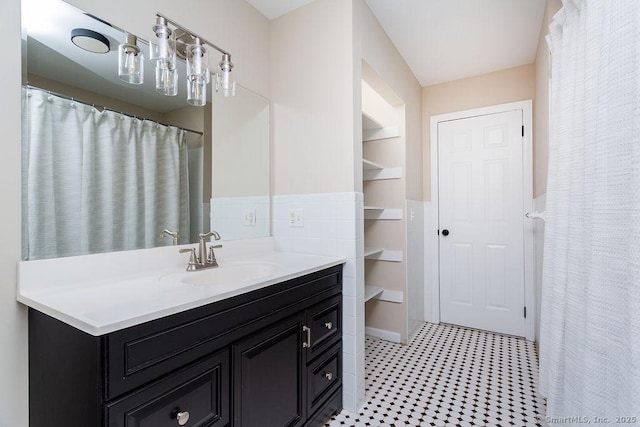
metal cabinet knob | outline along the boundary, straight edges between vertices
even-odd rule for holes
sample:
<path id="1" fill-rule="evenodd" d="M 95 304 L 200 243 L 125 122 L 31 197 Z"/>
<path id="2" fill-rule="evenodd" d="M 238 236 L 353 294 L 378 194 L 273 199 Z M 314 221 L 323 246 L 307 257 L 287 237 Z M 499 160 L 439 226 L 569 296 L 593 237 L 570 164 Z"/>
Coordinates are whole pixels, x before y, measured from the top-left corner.
<path id="1" fill-rule="evenodd" d="M 324 325 L 327 329 L 331 330 L 333 327 L 333 323 L 329 321 L 330 322 L 325 322 Z"/>
<path id="2" fill-rule="evenodd" d="M 331 381 L 333 378 L 333 374 L 330 372 L 326 372 L 323 374 L 324 378 L 325 378 L 329 381 Z"/>
<path id="3" fill-rule="evenodd" d="M 442 231 L 442 235 L 446 237 L 447 236 L 449 235 L 449 230 L 445 229 L 443 230 Z"/>
<path id="4" fill-rule="evenodd" d="M 186 424 L 188 422 L 190 415 L 188 411 L 181 411 L 176 414 L 176 419 L 179 425 L 182 426 Z"/>

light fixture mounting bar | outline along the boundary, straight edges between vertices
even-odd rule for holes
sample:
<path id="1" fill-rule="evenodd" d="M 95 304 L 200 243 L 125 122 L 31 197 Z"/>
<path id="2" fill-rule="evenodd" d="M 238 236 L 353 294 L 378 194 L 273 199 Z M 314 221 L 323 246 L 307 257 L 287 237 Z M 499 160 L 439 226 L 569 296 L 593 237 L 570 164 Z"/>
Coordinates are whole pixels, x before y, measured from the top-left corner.
<path id="1" fill-rule="evenodd" d="M 157 16 L 165 19 L 167 23 L 168 23 L 190 35 L 199 38 L 201 44 L 205 44 L 213 48 L 222 54 L 231 55 L 229 52 L 223 49 L 200 36 L 193 33 L 175 21 L 162 14 L 158 12 L 156 15 Z"/>

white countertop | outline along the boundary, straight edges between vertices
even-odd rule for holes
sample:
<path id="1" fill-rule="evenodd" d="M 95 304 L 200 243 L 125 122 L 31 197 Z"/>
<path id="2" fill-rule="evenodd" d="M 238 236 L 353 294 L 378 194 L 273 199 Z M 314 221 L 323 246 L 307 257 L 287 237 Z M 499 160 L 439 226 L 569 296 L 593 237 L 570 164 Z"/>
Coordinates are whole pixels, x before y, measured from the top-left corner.
<path id="1" fill-rule="evenodd" d="M 292 253 L 275 252 L 270 238 L 249 241 L 227 242 L 223 248 L 215 250 L 220 268 L 190 272 L 185 271 L 189 254 L 178 254 L 178 248 L 195 246 L 187 245 L 44 260 L 22 262 L 18 264 L 18 285 L 17 300 L 24 304 L 92 335 L 98 336 L 208 304 L 341 264 L 346 260 L 340 258 Z"/>

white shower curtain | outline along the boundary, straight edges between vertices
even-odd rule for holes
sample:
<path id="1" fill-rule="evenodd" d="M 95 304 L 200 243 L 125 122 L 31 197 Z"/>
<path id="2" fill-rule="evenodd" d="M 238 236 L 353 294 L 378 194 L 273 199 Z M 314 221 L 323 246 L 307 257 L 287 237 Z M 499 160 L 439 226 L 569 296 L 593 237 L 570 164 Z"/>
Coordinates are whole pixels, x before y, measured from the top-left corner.
<path id="1" fill-rule="evenodd" d="M 640 0 L 563 0 L 563 7 L 550 26 L 549 44 L 552 52 L 549 160 L 543 277 L 540 349 L 540 392 L 547 397 L 547 416 L 555 418 L 554 425 L 575 425 L 579 421 L 591 420 L 591 425 L 640 424 Z"/>
<path id="2" fill-rule="evenodd" d="M 183 130 L 129 117 L 108 110 L 100 111 L 93 107 L 29 88 L 24 90 L 23 115 L 23 196 L 24 255 L 28 260 L 150 247 L 170 243 L 170 239 L 160 239 L 160 233 L 165 228 L 180 231 L 183 242 L 187 242 L 189 235 L 189 205 L 187 149 Z"/>

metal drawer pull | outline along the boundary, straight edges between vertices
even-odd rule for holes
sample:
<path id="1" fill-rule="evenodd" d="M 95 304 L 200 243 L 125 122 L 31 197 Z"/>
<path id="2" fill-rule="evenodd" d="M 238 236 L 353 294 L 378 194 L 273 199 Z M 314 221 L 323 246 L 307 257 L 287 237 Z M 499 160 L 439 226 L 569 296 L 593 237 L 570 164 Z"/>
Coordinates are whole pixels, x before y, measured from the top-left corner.
<path id="1" fill-rule="evenodd" d="M 311 328 L 307 327 L 308 326 L 303 326 L 303 332 L 306 332 L 306 340 L 307 341 L 303 342 L 303 348 L 307 348 L 311 347 Z"/>
<path id="2" fill-rule="evenodd" d="M 333 323 L 329 321 L 330 322 L 325 322 L 324 325 L 327 329 L 331 330 L 333 327 Z"/>
<path id="3" fill-rule="evenodd" d="M 333 374 L 330 372 L 326 372 L 324 374 L 323 372 L 324 379 L 325 377 L 328 381 L 332 381 L 333 377 Z"/>
<path id="4" fill-rule="evenodd" d="M 186 424 L 189 420 L 190 415 L 188 411 L 181 411 L 176 414 L 176 419 L 179 425 L 182 426 Z"/>

